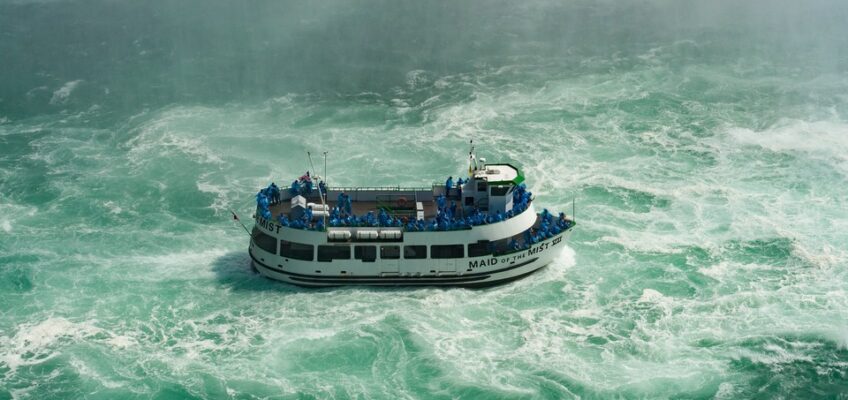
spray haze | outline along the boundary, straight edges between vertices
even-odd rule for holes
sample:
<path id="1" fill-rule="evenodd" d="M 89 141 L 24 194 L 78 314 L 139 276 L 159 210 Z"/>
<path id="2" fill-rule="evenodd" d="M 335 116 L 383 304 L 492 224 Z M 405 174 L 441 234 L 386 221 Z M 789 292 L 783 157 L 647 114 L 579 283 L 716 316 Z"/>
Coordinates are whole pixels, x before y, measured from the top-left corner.
<path id="1" fill-rule="evenodd" d="M 607 67 L 632 68 L 633 57 L 654 48 L 684 41 L 692 42 L 675 61 L 682 66 L 704 62 L 768 62 L 829 73 L 845 71 L 848 48 L 843 23 L 848 16 L 844 2 L 675 2 L 671 1 L 479 2 L 442 2 L 423 4 L 414 1 L 326 2 L 315 4 L 299 2 L 120 2 L 86 1 L 81 2 L 13 2 L 0 5 L 0 50 L 4 55 L 4 72 L 0 78 L 1 111 L 31 113 L 43 109 L 52 92 L 70 82 L 85 81 L 67 102 L 53 102 L 53 109 L 107 103 L 128 108 L 153 107 L 175 101 L 224 102 L 234 99 L 260 99 L 292 92 L 353 93 L 368 91 L 383 93 L 402 83 L 407 72 L 420 69 L 437 76 L 506 65 L 555 63 L 573 68 L 560 73 L 575 73 L 586 59 L 603 58 L 617 63 Z"/>
<path id="2" fill-rule="evenodd" d="M 300 398 L 834 398 L 848 392 L 848 268 L 848 94 L 848 3 L 841 1 L 373 1 L 0 1 L 0 398 Z M 250 271 L 245 232 L 232 224 L 231 208 L 249 223 L 253 193 L 270 182 L 287 183 L 308 169 L 305 154 L 327 152 L 331 185 L 424 185 L 463 173 L 470 138 L 484 158 L 521 165 L 540 208 L 568 212 L 575 197 L 579 224 L 562 256 L 541 272 L 507 286 L 480 291 L 346 288 L 313 292 L 264 279 Z"/>

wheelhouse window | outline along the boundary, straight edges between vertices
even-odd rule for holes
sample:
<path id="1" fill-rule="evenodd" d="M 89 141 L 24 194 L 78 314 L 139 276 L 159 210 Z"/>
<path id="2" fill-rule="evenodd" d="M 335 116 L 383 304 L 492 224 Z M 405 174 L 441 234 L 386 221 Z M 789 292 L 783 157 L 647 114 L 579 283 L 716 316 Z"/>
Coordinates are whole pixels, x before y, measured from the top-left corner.
<path id="1" fill-rule="evenodd" d="M 267 252 L 274 254 L 276 254 L 277 250 L 277 240 L 273 237 L 264 233 L 256 227 L 254 226 L 252 234 L 253 241 L 258 247 Z"/>
<path id="2" fill-rule="evenodd" d="M 400 246 L 380 246 L 380 259 L 400 259 Z"/>
<path id="3" fill-rule="evenodd" d="M 492 196 L 505 196 L 509 190 L 510 186 L 492 186 L 490 192 Z"/>
<path id="4" fill-rule="evenodd" d="M 431 258 L 437 259 L 460 258 L 464 257 L 464 245 L 431 245 Z"/>
<path id="5" fill-rule="evenodd" d="M 479 257 L 492 254 L 493 244 L 488 241 L 480 241 L 482 242 L 473 243 L 468 245 L 468 257 Z"/>
<path id="6" fill-rule="evenodd" d="M 310 244 L 304 244 L 282 240 L 280 240 L 280 255 L 284 257 L 300 260 L 309 261 L 313 261 L 314 257 L 314 246 Z"/>
<path id="7" fill-rule="evenodd" d="M 351 250 L 350 246 L 346 245 L 341 246 L 329 245 L 318 245 L 318 251 L 317 260 L 320 262 L 329 262 L 335 260 L 349 260 L 351 255 Z"/>
<path id="8" fill-rule="evenodd" d="M 422 245 L 412 245 L 408 246 L 404 246 L 404 259 L 427 259 L 427 251 L 426 246 Z"/>
<path id="9" fill-rule="evenodd" d="M 374 262 L 376 259 L 376 246 L 354 246 L 354 258 L 363 262 Z"/>

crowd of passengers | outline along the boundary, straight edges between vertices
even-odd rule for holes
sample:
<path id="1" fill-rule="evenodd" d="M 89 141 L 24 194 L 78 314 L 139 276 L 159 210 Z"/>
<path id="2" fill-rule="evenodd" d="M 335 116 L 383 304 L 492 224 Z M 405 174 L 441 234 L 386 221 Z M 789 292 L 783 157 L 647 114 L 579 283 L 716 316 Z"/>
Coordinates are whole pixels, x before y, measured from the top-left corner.
<path id="1" fill-rule="evenodd" d="M 464 215 L 458 215 L 457 202 L 452 199 L 448 205 L 448 198 L 444 195 L 436 196 L 437 214 L 435 218 L 414 220 L 404 217 L 394 217 L 381 208 L 377 213 L 370 211 L 364 215 L 355 215 L 352 211 L 352 202 L 350 196 L 342 192 L 338 196 L 336 205 L 330 210 L 328 225 L 332 227 L 401 227 L 408 231 L 443 231 L 469 229 L 473 226 L 484 225 L 503 221 L 521 213 L 527 209 L 533 196 L 522 182 L 513 191 L 513 208 L 505 213 L 500 211 L 493 214 L 482 212 L 475 207 L 468 207 Z M 525 243 L 533 243 L 559 233 L 569 226 L 563 213 L 555 224 L 553 217 L 544 209 L 542 224 L 537 232 L 526 232 Z M 321 231 L 325 230 L 324 219 L 320 218 L 312 224 L 314 211 L 308 207 L 300 219 L 290 219 L 283 212 L 275 218 L 280 225 L 297 229 L 316 230 Z M 274 219 L 269 206 L 280 202 L 281 195 L 279 187 L 273 182 L 268 187 L 261 190 L 256 195 L 257 205 L 260 215 L 267 220 Z M 289 190 L 292 195 L 309 195 L 314 191 L 314 186 L 309 171 L 292 183 Z M 461 186 L 467 182 L 459 178 L 456 184 L 459 199 L 461 199 Z M 446 193 L 449 193 L 454 184 L 451 176 L 445 183 Z M 319 181 L 318 186 L 319 193 L 326 194 L 325 182 Z M 517 242 L 510 248 L 519 249 Z"/>
<path id="2" fill-rule="evenodd" d="M 267 187 L 262 189 L 257 193 L 256 198 L 257 206 L 262 217 L 268 220 L 272 220 L 272 216 L 269 207 L 280 202 L 282 196 L 281 189 L 273 182 Z M 304 175 L 299 178 L 294 180 L 290 186 L 289 191 L 292 196 L 303 195 L 308 196 L 312 195 L 315 190 L 315 186 L 308 170 Z M 326 187 L 323 181 L 319 181 L 318 186 L 319 193 L 326 193 Z M 308 227 L 309 223 L 304 223 L 304 228 Z"/>

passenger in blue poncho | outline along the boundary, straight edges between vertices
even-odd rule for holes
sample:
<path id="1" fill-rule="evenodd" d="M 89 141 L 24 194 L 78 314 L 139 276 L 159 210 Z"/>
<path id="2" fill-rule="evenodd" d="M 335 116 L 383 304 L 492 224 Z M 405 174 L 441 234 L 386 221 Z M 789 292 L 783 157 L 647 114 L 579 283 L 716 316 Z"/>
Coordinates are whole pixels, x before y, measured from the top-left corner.
<path id="1" fill-rule="evenodd" d="M 294 180 L 291 185 L 289 190 L 292 196 L 296 196 L 299 194 L 300 190 L 300 184 L 298 180 Z"/>
<path id="2" fill-rule="evenodd" d="M 279 189 L 273 181 L 270 186 L 268 188 L 268 192 L 271 198 L 272 203 L 275 204 L 279 202 L 280 200 L 280 193 Z"/>
<path id="3" fill-rule="evenodd" d="M 445 196 L 441 195 L 440 194 L 437 198 L 437 204 L 438 208 L 440 211 L 444 209 L 446 206 L 446 201 Z"/>
<path id="4" fill-rule="evenodd" d="M 352 214 L 352 203 L 351 199 L 349 195 L 345 195 L 345 209 L 348 214 Z"/>
<path id="5" fill-rule="evenodd" d="M 445 186 L 445 196 L 450 196 L 450 190 L 453 186 L 453 179 L 451 175 L 446 181 Z"/>

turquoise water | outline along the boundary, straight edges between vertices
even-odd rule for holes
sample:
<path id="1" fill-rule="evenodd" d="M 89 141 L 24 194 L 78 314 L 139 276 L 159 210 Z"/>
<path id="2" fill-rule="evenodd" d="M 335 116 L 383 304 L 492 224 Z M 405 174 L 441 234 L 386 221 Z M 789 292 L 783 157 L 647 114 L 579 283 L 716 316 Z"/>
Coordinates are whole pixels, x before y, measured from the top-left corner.
<path id="1" fill-rule="evenodd" d="M 535 2 L 247 2 L 3 1 L 0 12 L 0 398 L 386 398 L 845 398 L 848 386 L 848 24 L 846 3 L 613 1 Z M 263 185 L 288 181 L 307 170 L 306 151 L 329 151 L 328 176 L 334 185 L 424 185 L 464 171 L 468 140 L 473 138 L 482 157 L 521 164 L 539 205 L 567 211 L 575 198 L 578 226 L 562 256 L 541 272 L 509 285 L 485 290 L 343 288 L 311 291 L 264 279 L 250 270 L 246 234 L 230 222 L 229 207 L 250 218 L 252 195 Z"/>

